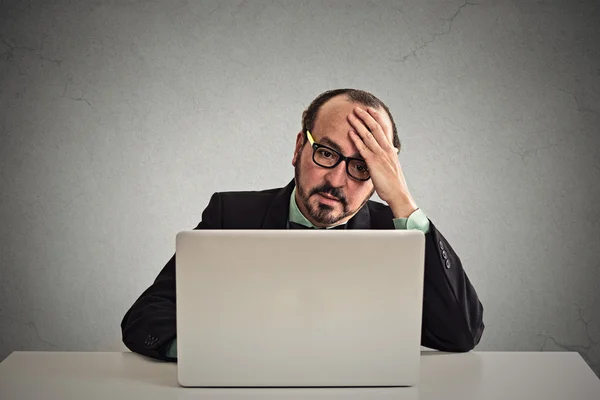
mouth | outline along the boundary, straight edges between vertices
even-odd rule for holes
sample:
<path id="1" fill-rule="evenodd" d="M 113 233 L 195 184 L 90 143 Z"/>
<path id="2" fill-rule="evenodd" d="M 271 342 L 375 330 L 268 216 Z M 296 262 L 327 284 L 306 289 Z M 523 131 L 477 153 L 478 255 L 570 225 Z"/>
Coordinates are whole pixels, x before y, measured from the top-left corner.
<path id="1" fill-rule="evenodd" d="M 336 204 L 334 203 L 339 203 L 340 201 L 338 198 L 325 193 L 318 193 L 317 195 L 319 196 L 324 203 L 331 203 Z"/>

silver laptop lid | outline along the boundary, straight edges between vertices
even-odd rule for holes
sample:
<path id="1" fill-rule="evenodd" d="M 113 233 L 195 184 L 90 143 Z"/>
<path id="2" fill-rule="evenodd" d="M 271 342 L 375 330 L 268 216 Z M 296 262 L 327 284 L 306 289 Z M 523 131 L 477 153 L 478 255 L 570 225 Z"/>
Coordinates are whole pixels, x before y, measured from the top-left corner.
<path id="1" fill-rule="evenodd" d="M 178 233 L 176 240 L 176 284 L 178 348 L 178 380 L 185 386 L 410 386 L 418 383 L 425 243 L 423 232 L 415 230 L 332 230 L 328 231 L 300 230 L 196 230 Z"/>

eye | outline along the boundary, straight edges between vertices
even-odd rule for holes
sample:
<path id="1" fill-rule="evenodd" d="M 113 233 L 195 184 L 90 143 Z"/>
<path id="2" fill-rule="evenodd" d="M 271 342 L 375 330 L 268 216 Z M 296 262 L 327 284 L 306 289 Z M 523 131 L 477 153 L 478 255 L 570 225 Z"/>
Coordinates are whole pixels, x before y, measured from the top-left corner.
<path id="1" fill-rule="evenodd" d="M 362 173 L 368 172 L 368 166 L 367 168 L 366 164 L 356 164 L 355 167 L 356 171 Z"/>
<path id="2" fill-rule="evenodd" d="M 336 157 L 336 155 L 330 151 L 326 149 L 319 149 L 319 154 L 322 158 L 327 159 L 331 159 Z"/>

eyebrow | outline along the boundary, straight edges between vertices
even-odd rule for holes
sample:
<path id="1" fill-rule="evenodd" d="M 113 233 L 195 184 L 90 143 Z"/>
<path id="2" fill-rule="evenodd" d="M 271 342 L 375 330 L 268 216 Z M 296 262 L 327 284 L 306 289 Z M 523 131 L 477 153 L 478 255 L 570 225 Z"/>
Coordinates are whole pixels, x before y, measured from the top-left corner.
<path id="1" fill-rule="evenodd" d="M 325 144 L 333 149 L 337 151 L 341 154 L 343 154 L 341 148 L 338 144 L 327 137 L 326 136 L 320 139 L 322 144 Z M 358 152 L 351 155 L 347 157 L 353 158 L 357 158 L 362 160 L 362 158 L 359 152 Z"/>

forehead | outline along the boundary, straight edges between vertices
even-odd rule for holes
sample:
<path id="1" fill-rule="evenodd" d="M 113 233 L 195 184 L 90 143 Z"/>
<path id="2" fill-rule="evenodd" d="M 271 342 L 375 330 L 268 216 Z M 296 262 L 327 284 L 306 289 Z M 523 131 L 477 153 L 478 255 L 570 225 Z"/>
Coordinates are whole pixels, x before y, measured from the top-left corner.
<path id="1" fill-rule="evenodd" d="M 355 107 L 359 107 L 366 110 L 367 106 L 347 99 L 345 95 L 339 95 L 327 101 L 318 111 L 313 129 L 313 132 L 321 136 L 325 135 L 334 140 L 348 136 L 348 131 L 353 128 L 348 121 L 348 115 L 353 113 Z M 385 110 L 379 107 L 378 111 L 384 116 L 385 123 L 391 127 L 391 122 Z M 389 137 L 391 140 L 391 128 Z"/>

